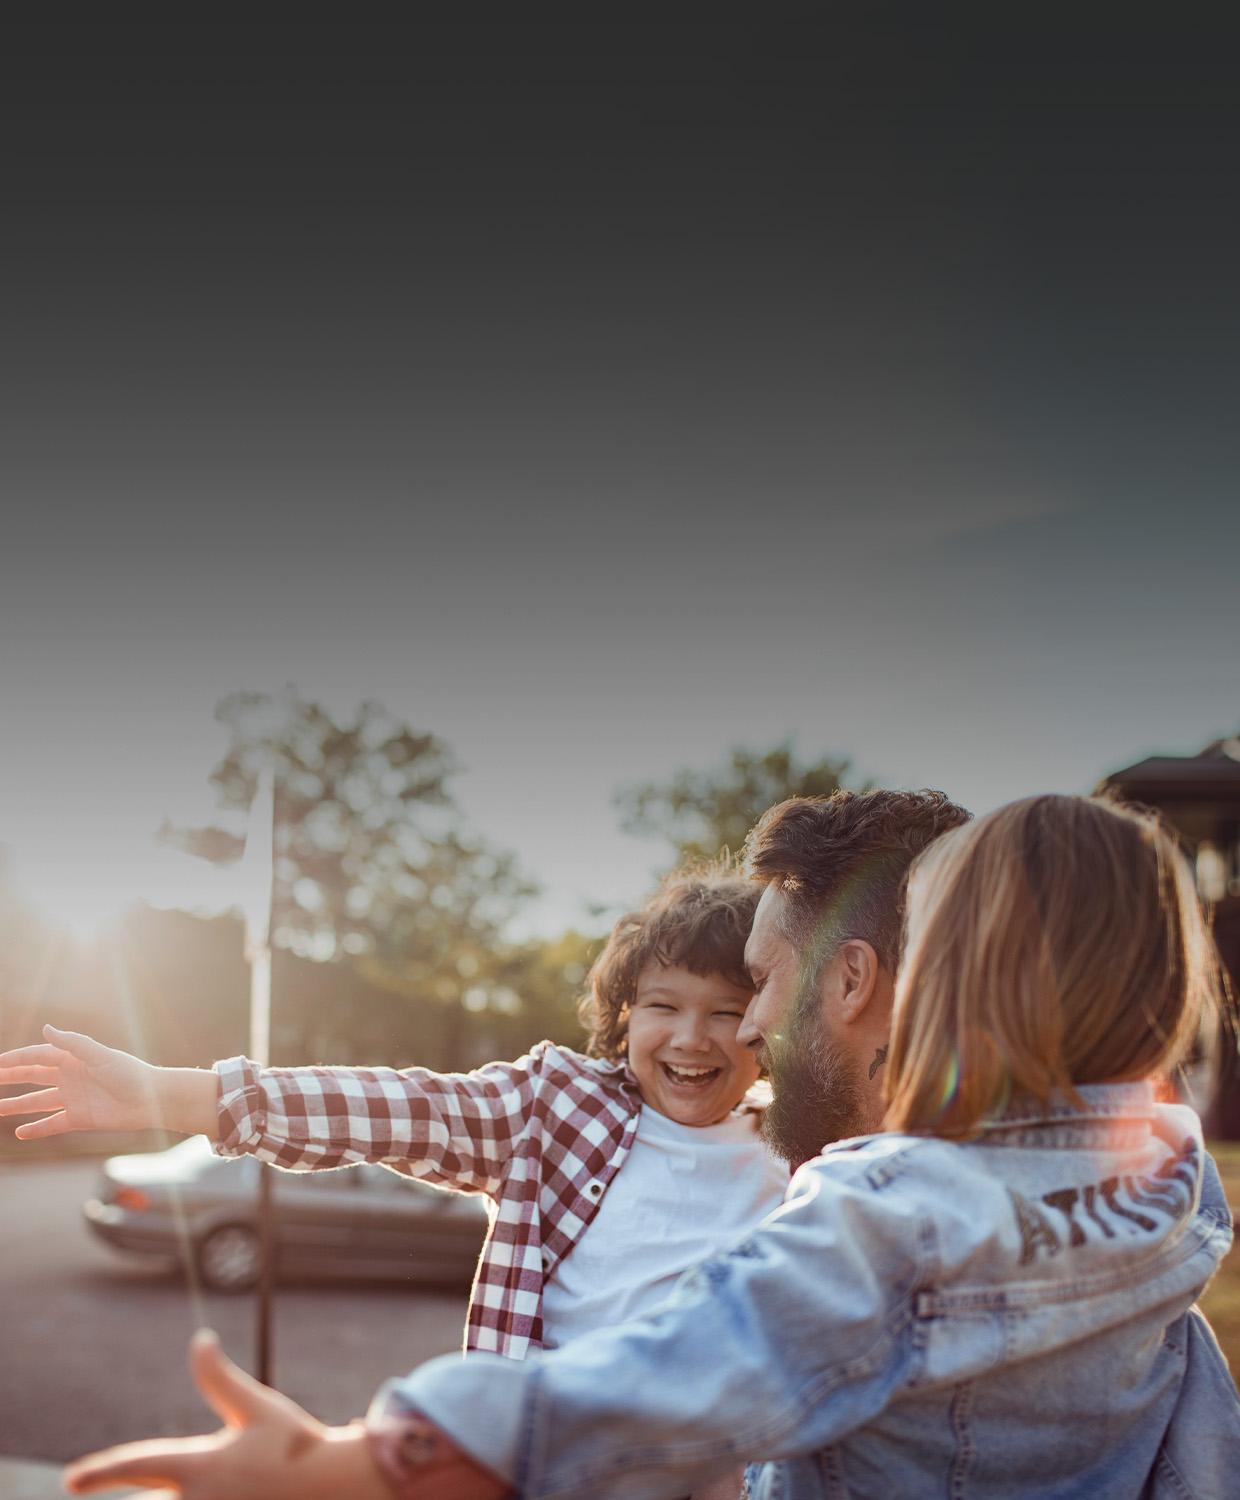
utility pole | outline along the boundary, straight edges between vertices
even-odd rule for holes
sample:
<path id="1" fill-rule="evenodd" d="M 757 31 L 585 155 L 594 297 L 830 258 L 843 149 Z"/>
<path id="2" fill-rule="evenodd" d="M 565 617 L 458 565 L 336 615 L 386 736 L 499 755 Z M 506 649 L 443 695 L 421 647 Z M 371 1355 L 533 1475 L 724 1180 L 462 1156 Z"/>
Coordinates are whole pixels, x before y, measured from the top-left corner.
<path id="1" fill-rule="evenodd" d="M 260 772 L 250 812 L 242 869 L 245 882 L 245 950 L 250 969 L 250 1031 L 249 1056 L 262 1068 L 270 1065 L 271 972 L 272 968 L 271 933 L 274 869 L 274 768 L 268 763 Z M 272 1167 L 260 1161 L 259 1174 L 258 1216 L 261 1256 L 256 1313 L 256 1375 L 264 1385 L 272 1385 L 272 1289 L 274 1252 L 272 1214 Z"/>

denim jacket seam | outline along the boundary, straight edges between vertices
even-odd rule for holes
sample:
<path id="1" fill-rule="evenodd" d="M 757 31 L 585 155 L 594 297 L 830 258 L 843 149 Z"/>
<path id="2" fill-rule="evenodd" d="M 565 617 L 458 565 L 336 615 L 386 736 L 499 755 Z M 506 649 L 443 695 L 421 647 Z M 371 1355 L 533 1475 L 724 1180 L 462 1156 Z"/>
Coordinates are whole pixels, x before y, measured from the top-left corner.
<path id="1" fill-rule="evenodd" d="M 1132 1284 L 1133 1267 L 1128 1265 L 1073 1280 L 1049 1283 L 1029 1282 L 997 1288 L 927 1289 L 918 1296 L 917 1311 L 919 1316 L 934 1317 L 942 1314 L 999 1312 L 1023 1314 L 1043 1308 L 1069 1305 L 1122 1291 Z M 1204 1250 L 1214 1250 L 1213 1241 L 1220 1231 L 1195 1219 L 1185 1226 L 1185 1237 L 1192 1236 L 1197 1242 L 1185 1253 L 1182 1239 L 1166 1246 L 1145 1264 L 1143 1279 L 1149 1281 L 1185 1264 Z"/>
<path id="2" fill-rule="evenodd" d="M 968 1144 L 977 1149 L 998 1151 L 1040 1149 L 1089 1152 L 1099 1150 L 1099 1134 L 1107 1133 L 1109 1143 L 1114 1137 L 1115 1120 L 1080 1117 L 1075 1120 L 1065 1118 L 1047 1121 L 1022 1121 L 997 1124 Z M 1135 1133 L 1144 1122 L 1121 1116 L 1118 1123 L 1131 1127 Z"/>
<path id="3" fill-rule="evenodd" d="M 917 1141 L 910 1141 L 889 1154 L 883 1156 L 877 1160 L 863 1166 L 860 1173 L 866 1185 L 874 1192 L 880 1192 L 897 1182 L 907 1171 L 909 1157 L 917 1152 L 923 1142 Z"/>
<path id="4" fill-rule="evenodd" d="M 841 1364 L 832 1366 L 804 1384 L 793 1399 L 808 1410 L 813 1410 L 825 1395 L 841 1385 L 850 1384 L 875 1372 L 898 1344 L 901 1335 L 915 1325 L 913 1306 L 915 1291 L 911 1290 L 892 1307 L 882 1324 L 880 1333 L 868 1350 Z"/>
<path id="5" fill-rule="evenodd" d="M 1198 1208 L 1197 1217 L 1209 1220 L 1213 1228 L 1208 1232 L 1212 1234 L 1219 1233 L 1225 1236 L 1230 1236 L 1234 1234 L 1234 1218 L 1230 1211 L 1223 1209 L 1217 1209 L 1210 1205 L 1203 1204 Z"/>
<path id="6" fill-rule="evenodd" d="M 963 1500 L 969 1473 L 976 1456 L 976 1447 L 970 1423 L 972 1403 L 975 1390 L 975 1381 L 971 1379 L 957 1383 L 949 1407 L 949 1418 L 954 1440 L 954 1451 L 948 1478 L 948 1492 L 952 1500 Z"/>
<path id="7" fill-rule="evenodd" d="M 1183 1500 L 1198 1500 L 1196 1494 L 1185 1482 L 1181 1474 L 1167 1454 L 1164 1447 L 1160 1447 L 1156 1456 L 1154 1468 L 1163 1470 L 1163 1477 L 1174 1487 L 1177 1494 Z"/>

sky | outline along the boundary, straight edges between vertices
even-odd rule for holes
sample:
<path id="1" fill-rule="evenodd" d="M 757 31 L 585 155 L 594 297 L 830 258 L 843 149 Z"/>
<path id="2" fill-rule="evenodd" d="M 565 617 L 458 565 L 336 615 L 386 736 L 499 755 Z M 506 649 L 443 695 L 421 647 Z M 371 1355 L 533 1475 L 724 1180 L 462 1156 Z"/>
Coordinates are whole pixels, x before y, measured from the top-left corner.
<path id="1" fill-rule="evenodd" d="M 847 755 L 861 778 L 942 789 L 979 811 L 1035 790 L 1079 791 L 1154 750 L 1186 754 L 1239 727 L 1240 224 L 1234 39 L 1200 15 L 1127 16 L 1123 28 L 1000 7 L 966 21 L 896 5 L 685 20 L 516 15 L 267 26 L 225 18 L 13 23 L 0 66 L 2 128 L 0 690 L 5 747 L 0 839 L 40 901 L 81 918 L 130 897 L 225 904 L 229 878 L 153 845 L 155 827 L 210 815 L 207 774 L 224 746 L 213 705 L 234 688 L 297 689 L 343 712 L 367 697 L 448 741 L 461 763 L 456 795 L 481 834 L 513 850 L 544 890 L 527 921 L 547 932 L 640 897 L 667 848 L 620 832 L 616 789 L 792 736 L 802 756 Z"/>

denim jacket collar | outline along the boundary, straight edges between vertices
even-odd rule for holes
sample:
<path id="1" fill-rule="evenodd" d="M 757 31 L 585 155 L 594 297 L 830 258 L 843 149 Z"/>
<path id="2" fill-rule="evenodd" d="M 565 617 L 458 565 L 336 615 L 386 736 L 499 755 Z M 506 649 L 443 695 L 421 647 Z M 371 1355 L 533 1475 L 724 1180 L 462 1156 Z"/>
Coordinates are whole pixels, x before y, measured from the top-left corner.
<path id="1" fill-rule="evenodd" d="M 1010 1125 L 1068 1122 L 1079 1120 L 1149 1118 L 1155 1104 L 1152 1084 L 1146 1081 L 1123 1083 L 1079 1085 L 1077 1089 L 1083 1108 L 1064 1095 L 1056 1095 L 1045 1102 L 1024 1095 L 1011 1100 L 999 1114 L 982 1123 L 982 1130 L 1004 1129 Z"/>
<path id="2" fill-rule="evenodd" d="M 1059 1094 L 1044 1102 L 1026 1095 L 1011 1099 L 1002 1111 L 979 1124 L 978 1144 L 993 1146 L 1095 1147 L 1104 1144 L 1114 1149 L 1130 1148 L 1148 1137 L 1156 1117 L 1153 1085 L 1146 1080 L 1126 1083 L 1080 1085 L 1076 1090 L 1079 1102 Z"/>

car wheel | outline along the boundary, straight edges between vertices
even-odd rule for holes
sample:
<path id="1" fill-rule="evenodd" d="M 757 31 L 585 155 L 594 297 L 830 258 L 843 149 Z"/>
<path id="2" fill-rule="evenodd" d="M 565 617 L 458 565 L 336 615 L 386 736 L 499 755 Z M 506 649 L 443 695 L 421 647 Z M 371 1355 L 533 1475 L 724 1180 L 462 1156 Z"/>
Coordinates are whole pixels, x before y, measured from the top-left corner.
<path id="1" fill-rule="evenodd" d="M 227 1292 L 238 1292 L 250 1289 L 258 1282 L 261 1268 L 261 1244 L 257 1231 L 243 1224 L 227 1224 L 214 1229 L 203 1238 L 197 1248 L 197 1265 L 202 1282 L 210 1289 Z"/>

